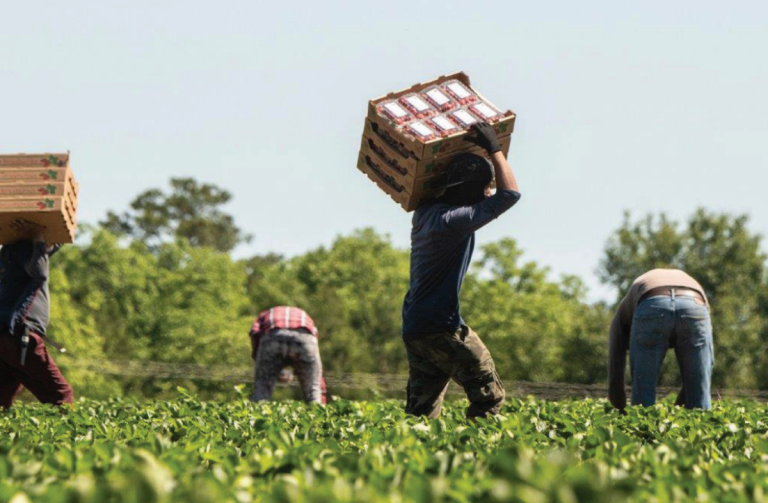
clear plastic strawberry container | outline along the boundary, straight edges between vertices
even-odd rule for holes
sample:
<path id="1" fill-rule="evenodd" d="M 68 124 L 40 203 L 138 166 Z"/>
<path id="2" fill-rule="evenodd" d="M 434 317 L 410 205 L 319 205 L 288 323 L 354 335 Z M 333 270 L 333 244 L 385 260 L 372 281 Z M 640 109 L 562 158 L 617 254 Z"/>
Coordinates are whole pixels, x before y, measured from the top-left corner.
<path id="1" fill-rule="evenodd" d="M 401 125 L 413 120 L 413 115 L 406 110 L 397 100 L 388 100 L 380 103 L 376 105 L 377 112 L 382 116 L 394 122 L 399 125 Z"/>
<path id="2" fill-rule="evenodd" d="M 429 126 L 431 126 L 443 137 L 458 133 L 462 131 L 462 129 L 445 115 L 440 115 L 431 118 L 427 121 Z"/>
<path id="3" fill-rule="evenodd" d="M 442 84 L 442 89 L 462 106 L 470 104 L 478 101 L 478 98 L 471 90 L 458 80 L 451 80 Z"/>
<path id="4" fill-rule="evenodd" d="M 423 122 L 416 120 L 404 126 L 404 132 L 420 141 L 425 142 L 438 138 L 440 135 L 435 131 Z"/>
<path id="5" fill-rule="evenodd" d="M 417 93 L 413 93 L 402 96 L 398 101 L 414 116 L 419 119 L 425 119 L 437 115 L 438 111 L 428 102 Z"/>
<path id="6" fill-rule="evenodd" d="M 501 119 L 503 115 L 500 111 L 491 105 L 481 100 L 467 107 L 472 113 L 482 121 L 493 123 Z"/>
<path id="7" fill-rule="evenodd" d="M 480 120 L 464 107 L 446 114 L 449 118 L 452 121 L 463 130 L 469 129 L 472 125 L 480 122 Z"/>
<path id="8" fill-rule="evenodd" d="M 458 104 L 445 92 L 438 86 L 434 85 L 422 91 L 422 96 L 437 109 L 444 112 L 457 108 Z"/>

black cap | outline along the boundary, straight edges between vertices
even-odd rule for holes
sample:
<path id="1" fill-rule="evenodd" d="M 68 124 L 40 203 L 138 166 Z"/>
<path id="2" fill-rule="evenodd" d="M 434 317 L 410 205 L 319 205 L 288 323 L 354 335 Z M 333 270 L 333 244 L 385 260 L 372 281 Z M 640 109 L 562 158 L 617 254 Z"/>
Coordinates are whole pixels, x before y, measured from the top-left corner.
<path id="1" fill-rule="evenodd" d="M 446 182 L 442 188 L 445 189 L 470 182 L 483 183 L 485 186 L 491 183 L 494 176 L 492 164 L 485 158 L 476 154 L 470 153 L 463 153 L 457 155 L 451 160 L 446 169 L 447 175 Z"/>

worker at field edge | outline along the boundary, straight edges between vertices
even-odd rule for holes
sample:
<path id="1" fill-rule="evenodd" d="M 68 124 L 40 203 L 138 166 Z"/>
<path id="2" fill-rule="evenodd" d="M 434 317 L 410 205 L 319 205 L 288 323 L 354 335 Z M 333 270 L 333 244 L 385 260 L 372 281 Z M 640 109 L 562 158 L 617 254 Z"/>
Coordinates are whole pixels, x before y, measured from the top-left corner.
<path id="1" fill-rule="evenodd" d="M 412 219 L 410 285 L 403 307 L 403 337 L 409 364 L 406 413 L 437 418 L 451 378 L 463 387 L 470 403 L 467 413 L 468 419 L 499 413 L 506 394 L 489 351 L 476 333 L 468 327 L 461 316 L 459 298 L 463 280 L 468 269 L 475 245 L 475 232 L 498 217 L 518 202 L 520 195 L 515 177 L 501 149 L 495 132 L 489 124 L 482 123 L 471 128 L 474 135 L 467 139 L 484 148 L 492 160 L 470 153 L 463 153 L 454 157 L 447 167 L 447 179 L 441 196 L 418 207 Z M 495 173 L 497 192 L 491 196 L 489 188 Z"/>
<path id="2" fill-rule="evenodd" d="M 635 280 L 619 306 L 610 328 L 608 372 L 609 376 L 609 398 L 614 407 L 623 410 L 626 405 L 624 378 L 627 352 L 629 352 L 632 381 L 632 405 L 652 406 L 656 400 L 656 390 L 663 361 L 669 348 L 674 348 L 680 370 L 682 387 L 676 403 L 687 408 L 711 409 L 710 389 L 712 369 L 714 364 L 713 339 L 708 300 L 702 286 L 693 278 L 683 271 L 671 269 L 653 269 Z"/>
<path id="3" fill-rule="evenodd" d="M 327 404 L 327 390 L 323 372 L 318 343 L 318 331 L 314 321 L 305 311 L 297 307 L 285 306 L 277 306 L 262 312 L 256 319 L 249 334 L 252 342 L 252 357 L 255 361 L 255 378 L 254 391 L 251 398 L 253 402 L 271 399 L 275 385 L 278 380 L 289 380 L 288 375 L 284 370 L 287 366 L 292 366 L 298 378 L 305 400 L 311 403 Z"/>
<path id="4" fill-rule="evenodd" d="M 32 239 L 23 239 L 14 243 L 4 245 L 0 251 L 0 406 L 7 410 L 25 386 L 40 402 L 58 405 L 73 403 L 73 390 L 48 352 L 44 342 L 50 318 L 49 283 L 49 259 L 59 249 L 60 245 L 47 246 L 40 228 L 32 224 L 24 224 L 33 235 Z"/>

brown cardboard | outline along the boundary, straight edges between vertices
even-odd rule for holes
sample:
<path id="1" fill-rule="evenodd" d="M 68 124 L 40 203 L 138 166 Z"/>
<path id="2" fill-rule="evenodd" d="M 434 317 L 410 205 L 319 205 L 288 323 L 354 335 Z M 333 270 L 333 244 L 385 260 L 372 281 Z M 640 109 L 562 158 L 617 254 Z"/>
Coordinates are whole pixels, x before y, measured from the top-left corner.
<path id="1" fill-rule="evenodd" d="M 75 229 L 73 221 L 67 209 L 64 197 L 54 197 L 50 198 L 39 198 L 0 200 L 0 243 L 5 244 L 27 237 L 26 230 L 20 231 L 17 226 L 18 221 L 28 221 L 43 227 L 46 241 L 50 243 L 73 243 L 75 235 Z"/>
<path id="2" fill-rule="evenodd" d="M 71 178 L 71 169 L 67 167 L 33 168 L 28 167 L 18 168 L 11 168 L 0 166 L 0 182 L 18 181 L 19 182 L 38 182 L 65 181 L 69 175 Z"/>
<path id="3" fill-rule="evenodd" d="M 20 153 L 22 154 L 0 155 L 0 168 L 9 167 L 14 167 L 18 168 L 23 167 L 65 167 L 69 165 L 69 153 L 56 153 L 28 154 Z"/>
<path id="4" fill-rule="evenodd" d="M 405 157 L 402 151 L 391 146 L 387 141 L 386 137 L 379 135 L 371 122 L 366 120 L 363 134 L 364 140 L 361 149 L 365 147 L 368 152 L 373 151 L 390 168 L 404 174 L 409 174 L 414 178 L 419 178 L 442 172 L 454 155 L 465 152 L 470 152 L 487 157 L 484 149 L 468 142 L 464 142 L 464 148 L 439 157 L 422 161 L 411 156 Z M 511 145 L 511 135 L 499 137 L 500 146 L 505 157 L 508 153 Z"/>
<path id="5" fill-rule="evenodd" d="M 28 236 L 28 229 L 20 228 L 17 222 L 24 221 L 31 222 L 43 227 L 43 233 L 48 243 L 70 243 L 74 241 L 76 231 L 79 187 L 69 166 L 69 154 L 49 154 L 30 154 L 0 155 L 0 244 L 6 244 Z"/>
<path id="6" fill-rule="evenodd" d="M 403 95 L 415 92 L 419 92 L 432 85 L 438 84 L 455 79 L 460 81 L 468 87 L 479 97 L 491 105 L 495 106 L 473 87 L 471 86 L 469 78 L 464 72 L 443 76 L 428 82 L 416 84 L 407 89 L 391 93 L 370 101 L 367 119 L 378 129 L 381 135 L 387 134 L 399 145 L 399 149 L 420 160 L 435 158 L 465 148 L 466 143 L 464 140 L 469 133 L 465 131 L 446 137 L 424 142 L 409 137 L 398 130 L 395 123 L 379 115 L 375 108 L 377 104 L 386 100 L 396 99 Z M 507 111 L 499 122 L 492 124 L 498 136 L 506 136 L 512 134 L 516 117 L 513 111 Z"/>
<path id="7" fill-rule="evenodd" d="M 0 182 L 0 198 L 4 199 L 18 197 L 40 197 L 62 195 L 65 193 L 66 184 L 61 182 L 53 183 L 4 183 Z"/>
<path id="8" fill-rule="evenodd" d="M 415 210 L 419 203 L 424 199 L 436 194 L 438 187 L 441 187 L 445 180 L 445 174 L 438 174 L 414 180 L 410 186 L 411 193 L 407 192 L 404 185 L 390 175 L 391 171 L 375 158 L 359 153 L 357 168 L 365 174 L 396 202 L 408 212 Z"/>

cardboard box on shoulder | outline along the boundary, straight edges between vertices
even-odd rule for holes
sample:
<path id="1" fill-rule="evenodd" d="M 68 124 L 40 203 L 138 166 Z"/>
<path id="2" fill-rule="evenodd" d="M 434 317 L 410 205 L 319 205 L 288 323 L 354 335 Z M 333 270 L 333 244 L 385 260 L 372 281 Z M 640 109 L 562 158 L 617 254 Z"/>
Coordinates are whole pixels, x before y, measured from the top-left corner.
<path id="1" fill-rule="evenodd" d="M 8 167 L 17 168 L 52 167 L 65 167 L 69 165 L 69 153 L 54 153 L 32 154 L 20 153 L 22 154 L 0 155 L 0 168 Z"/>
<path id="2" fill-rule="evenodd" d="M 423 200 L 435 195 L 445 181 L 445 173 L 439 173 L 433 176 L 425 177 L 415 180 L 411 188 L 412 192 L 407 192 L 404 185 L 400 184 L 396 178 L 392 176 L 390 171 L 378 160 L 361 152 L 358 157 L 358 169 L 365 174 L 397 203 L 408 212 L 415 210 L 419 203 Z"/>
<path id="3" fill-rule="evenodd" d="M 407 211 L 414 211 L 422 199 L 434 196 L 441 185 L 442 175 L 451 159 L 459 153 L 470 152 L 487 157 L 483 149 L 465 140 L 470 134 L 469 124 L 487 120 L 495 130 L 504 154 L 509 152 L 516 116 L 512 111 L 502 112 L 471 85 L 467 74 L 460 72 L 448 75 L 370 100 L 362 140 L 357 167 Z"/>
<path id="4" fill-rule="evenodd" d="M 23 222 L 29 222 L 43 228 L 43 233 L 48 243 L 73 243 L 76 234 L 79 187 L 69 166 L 69 154 L 47 154 L 28 154 L 0 155 L 0 244 L 7 244 L 28 237 L 29 229 L 23 226 Z"/>
<path id="5" fill-rule="evenodd" d="M 407 89 L 391 93 L 374 99 L 369 102 L 367 119 L 387 134 L 398 144 L 400 149 L 417 159 L 422 160 L 437 157 L 453 152 L 460 152 L 468 149 L 465 139 L 470 132 L 462 130 L 452 135 L 424 142 L 404 134 L 398 124 L 381 115 L 377 110 L 377 104 L 397 99 L 403 96 L 419 92 L 434 86 L 453 81 L 459 81 L 480 99 L 492 106 L 492 103 L 476 90 L 470 83 L 469 76 L 463 72 L 443 76 L 428 82 L 416 84 Z M 497 121 L 491 124 L 499 137 L 513 134 L 516 115 L 511 110 L 502 113 Z"/>
<path id="6" fill-rule="evenodd" d="M 412 156 L 404 156 L 402 151 L 393 146 L 386 135 L 382 135 L 380 130 L 371 121 L 366 120 L 363 134 L 364 142 L 361 148 L 366 146 L 382 158 L 388 165 L 404 174 L 408 174 L 415 178 L 419 178 L 437 173 L 444 170 L 449 161 L 457 154 L 463 152 L 470 152 L 487 157 L 486 153 L 482 148 L 466 141 L 465 150 L 450 153 L 422 161 Z M 511 145 L 511 135 L 499 136 L 499 143 L 503 153 L 507 156 Z"/>

